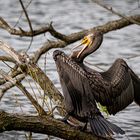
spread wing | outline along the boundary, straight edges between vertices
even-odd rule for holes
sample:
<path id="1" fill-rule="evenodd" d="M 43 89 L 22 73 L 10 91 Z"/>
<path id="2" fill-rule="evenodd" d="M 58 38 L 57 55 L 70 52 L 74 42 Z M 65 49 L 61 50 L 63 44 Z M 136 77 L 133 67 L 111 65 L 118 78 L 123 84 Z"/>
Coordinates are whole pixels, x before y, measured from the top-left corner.
<path id="1" fill-rule="evenodd" d="M 61 52 L 60 54 L 55 54 L 54 57 L 59 75 L 64 96 L 65 100 L 66 108 L 67 109 L 69 113 L 73 113 L 77 115 L 77 116 L 84 117 L 90 116 L 90 115 L 99 113 L 99 111 L 96 106 L 95 99 L 94 101 L 94 97 L 92 94 L 91 88 L 88 82 L 85 71 L 76 63 L 69 58 L 63 53 Z"/>
<path id="2" fill-rule="evenodd" d="M 104 99 L 103 102 L 104 100 L 103 104 L 106 105 L 108 110 L 110 114 L 115 114 L 120 111 L 126 107 L 131 103 L 133 102 L 134 98 L 134 92 L 133 81 L 131 77 L 130 70 L 131 70 L 128 66 L 124 60 L 120 59 L 119 59 L 115 61 L 115 62 L 110 69 L 106 72 L 102 73 L 103 79 L 107 81 L 109 83 L 110 91 L 106 93 L 110 95 L 107 96 L 111 99 Z M 112 102 L 109 106 L 107 103 L 107 100 L 111 100 Z M 105 98 L 105 95 L 104 96 Z"/>

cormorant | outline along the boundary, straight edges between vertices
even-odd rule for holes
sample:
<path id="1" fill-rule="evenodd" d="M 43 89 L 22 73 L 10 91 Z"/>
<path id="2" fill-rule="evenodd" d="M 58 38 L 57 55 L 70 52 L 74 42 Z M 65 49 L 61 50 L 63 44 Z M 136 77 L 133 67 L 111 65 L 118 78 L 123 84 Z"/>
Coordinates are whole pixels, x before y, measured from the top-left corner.
<path id="1" fill-rule="evenodd" d="M 98 102 L 102 105 L 107 107 L 109 114 L 115 114 L 123 109 L 127 106 L 134 101 L 140 105 L 140 80 L 137 75 L 133 72 L 123 59 L 117 59 L 111 67 L 105 72 L 98 72 L 84 65 L 83 61 L 85 57 L 97 50 L 100 46 L 103 40 L 103 35 L 100 31 L 96 31 L 92 34 L 90 34 L 84 38 L 79 46 L 86 45 L 79 51 L 74 51 L 72 55 L 68 56 L 63 52 L 58 50 L 54 51 L 53 55 L 57 68 L 64 96 L 65 104 L 68 114 L 85 123 L 89 122 L 92 130 L 94 134 L 100 136 L 105 137 L 110 136 L 116 133 L 124 134 L 125 132 L 119 127 L 105 119 L 97 107 L 96 102 Z"/>

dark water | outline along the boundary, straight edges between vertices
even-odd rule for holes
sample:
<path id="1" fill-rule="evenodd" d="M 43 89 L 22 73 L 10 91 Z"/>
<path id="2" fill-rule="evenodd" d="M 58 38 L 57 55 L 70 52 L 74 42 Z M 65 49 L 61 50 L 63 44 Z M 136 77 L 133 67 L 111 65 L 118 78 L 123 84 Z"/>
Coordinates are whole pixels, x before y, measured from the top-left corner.
<path id="1" fill-rule="evenodd" d="M 33 24 L 34 29 L 41 26 L 41 25 L 45 25 L 53 21 L 53 24 L 56 29 L 61 32 L 67 34 L 85 29 L 106 23 L 108 21 L 118 19 L 118 17 L 113 15 L 102 8 L 93 3 L 89 0 L 33 0 L 31 4 L 28 8 L 28 11 Z M 106 70 L 117 58 L 124 58 L 133 70 L 140 76 L 140 57 L 135 57 L 130 59 L 126 59 L 140 54 L 140 27 L 136 25 L 132 25 L 123 29 L 111 32 L 105 35 L 103 44 L 101 48 L 95 53 L 87 58 L 86 61 L 91 63 L 90 67 L 95 68 L 94 65 Z M 127 140 L 128 138 L 131 140 L 140 140 L 140 109 L 134 102 L 124 110 L 120 112 L 115 116 L 110 116 L 109 119 L 112 122 L 116 124 L 126 131 L 126 136 L 116 136 L 116 140 Z M 25 114 L 35 114 L 35 111 L 26 97 L 16 88 L 13 88 L 7 92 L 0 103 L 0 109 L 10 112 Z M 19 18 L 21 12 L 21 8 L 18 0 L 0 0 L 0 16 L 7 20 L 10 25 L 14 26 Z M 105 0 L 104 3 L 105 3 L 122 13 L 129 15 L 136 14 L 140 13 L 138 6 L 138 0 L 125 0 L 121 1 L 115 0 Z M 46 72 L 51 79 L 55 84 L 57 88 L 61 90 L 54 62 L 52 58 L 52 54 L 53 50 L 42 57 L 38 64 L 43 70 L 46 56 Z M 9 35 L 6 31 L 0 30 L 0 39 L 1 39 L 7 42 L 17 50 L 21 51 L 27 49 L 30 43 L 30 38 L 22 38 L 15 36 Z M 47 32 L 46 35 L 42 35 L 35 37 L 31 47 L 29 51 L 30 54 L 43 45 L 44 42 L 48 39 L 54 39 Z M 26 133 L 13 131 L 11 132 L 0 133 L 0 139 L 11 140 L 26 139 L 25 134 Z M 23 82 L 24 86 L 26 86 L 29 91 L 33 93 L 32 88 L 38 97 L 38 89 L 34 82 L 30 78 L 26 78 Z M 16 27 L 23 27 L 23 29 L 29 29 L 26 19 L 23 15 Z M 45 135 L 33 134 L 33 139 L 44 139 L 48 137 Z M 79 42 L 71 45 L 64 49 L 65 52 L 69 53 L 71 47 Z M 1 68 L 7 71 L 8 70 L 4 63 L 0 63 Z M 28 4 L 28 0 L 24 0 L 24 4 Z M 4 54 L 1 52 L 0 50 L 0 54 Z M 31 86 L 28 84 L 31 83 Z"/>

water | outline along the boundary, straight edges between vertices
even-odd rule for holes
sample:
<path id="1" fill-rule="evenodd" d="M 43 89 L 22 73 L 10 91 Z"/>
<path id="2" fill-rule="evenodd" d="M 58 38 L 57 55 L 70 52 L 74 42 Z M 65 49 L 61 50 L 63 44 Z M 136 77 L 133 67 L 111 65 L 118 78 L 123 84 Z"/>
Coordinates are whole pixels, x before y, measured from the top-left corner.
<path id="1" fill-rule="evenodd" d="M 28 9 L 29 15 L 31 19 L 34 28 L 40 27 L 49 23 L 52 21 L 55 28 L 59 31 L 65 34 L 68 34 L 79 31 L 106 23 L 108 21 L 118 19 L 118 17 L 114 15 L 93 3 L 89 0 L 49 0 L 33 0 Z M 140 63 L 140 57 L 136 57 L 128 60 L 127 58 L 140 54 L 140 38 L 139 40 L 140 32 L 140 27 L 136 25 L 132 25 L 127 27 L 120 30 L 114 31 L 109 33 L 104 36 L 104 41 L 101 48 L 97 52 L 85 59 L 91 63 L 90 67 L 95 67 L 92 65 L 96 65 L 106 70 L 117 58 L 121 58 L 125 59 L 132 69 L 140 76 L 140 69 L 139 71 Z M 140 109 L 134 102 L 124 110 L 120 112 L 115 116 L 109 116 L 110 121 L 116 124 L 126 131 L 127 136 L 116 136 L 116 140 L 124 140 L 128 139 L 127 137 L 132 140 L 140 140 Z M 30 101 L 16 88 L 11 88 L 5 95 L 0 103 L 0 108 L 8 112 L 30 114 L 30 113 L 34 114 L 36 113 L 34 109 L 30 104 Z M 0 14 L 10 25 L 14 26 L 19 18 L 21 12 L 21 8 L 18 0 L 0 0 Z M 137 0 L 126 0 L 122 1 L 114 0 L 113 1 L 107 0 L 103 0 L 106 4 L 113 7 L 121 13 L 129 15 L 136 14 L 140 13 L 138 6 L 139 5 Z M 46 56 L 47 65 L 46 72 L 57 88 L 61 91 L 57 73 L 54 62 L 52 58 L 53 49 L 50 52 L 42 56 L 38 63 L 38 64 L 44 70 L 44 60 Z M 9 35 L 6 31 L 0 30 L 0 38 L 7 42 L 17 50 L 19 51 L 27 49 L 30 43 L 30 38 L 22 37 L 22 38 L 15 36 Z M 36 50 L 43 45 L 44 42 L 48 39 L 55 39 L 47 33 L 46 34 L 35 37 L 29 52 L 30 55 Z M 17 132 L 13 131 L 11 132 L 5 132 L 0 134 L 0 139 L 9 140 L 16 140 L 20 139 L 22 140 L 26 139 L 24 132 Z M 23 81 L 24 86 L 26 86 L 29 91 L 32 92 L 32 90 L 28 83 L 29 80 L 36 94 L 38 95 L 38 89 L 34 83 L 33 80 L 28 77 L 27 79 Z M 24 16 L 23 15 L 16 27 L 23 27 L 24 30 L 29 29 L 28 25 Z M 33 139 L 44 139 L 48 137 L 45 135 L 33 134 Z M 79 42 L 75 42 L 77 43 L 70 45 L 67 48 L 61 49 L 68 53 L 70 52 L 70 48 Z M 1 69 L 8 71 L 7 67 L 4 63 L 0 63 Z M 28 0 L 24 0 L 24 3 L 27 4 Z M 0 54 L 4 54 L 1 52 L 0 50 Z"/>

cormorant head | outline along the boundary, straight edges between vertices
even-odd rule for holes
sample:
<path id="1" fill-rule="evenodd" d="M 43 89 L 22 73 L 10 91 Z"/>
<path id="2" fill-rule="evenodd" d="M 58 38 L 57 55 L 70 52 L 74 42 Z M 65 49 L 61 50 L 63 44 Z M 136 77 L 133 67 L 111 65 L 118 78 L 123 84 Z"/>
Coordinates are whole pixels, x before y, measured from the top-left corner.
<path id="1" fill-rule="evenodd" d="M 74 51 L 72 55 L 71 54 L 71 58 L 72 58 L 79 62 L 82 62 L 85 57 L 90 54 L 97 50 L 100 46 L 102 42 L 103 38 L 103 34 L 101 32 L 97 31 L 95 31 L 95 32 L 88 35 L 84 37 L 80 45 L 76 46 L 74 49 L 79 47 L 83 45 L 84 45 L 82 49 L 78 51 Z"/>

